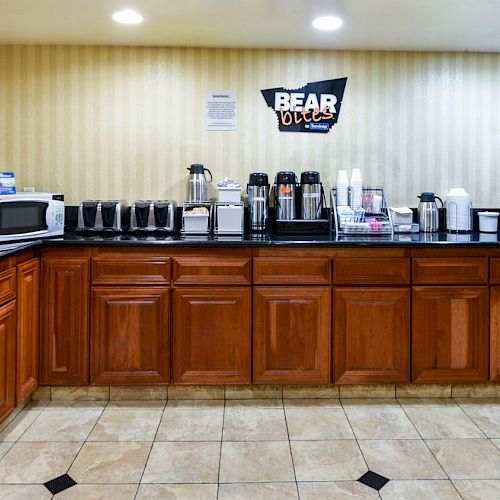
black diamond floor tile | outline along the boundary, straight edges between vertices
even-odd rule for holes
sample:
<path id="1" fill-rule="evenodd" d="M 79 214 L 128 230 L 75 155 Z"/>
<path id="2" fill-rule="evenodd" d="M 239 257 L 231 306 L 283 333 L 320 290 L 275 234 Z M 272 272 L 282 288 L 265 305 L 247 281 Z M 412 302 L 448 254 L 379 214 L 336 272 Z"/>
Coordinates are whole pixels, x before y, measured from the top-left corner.
<path id="1" fill-rule="evenodd" d="M 64 474 L 49 481 L 43 485 L 54 495 L 63 491 L 77 484 L 68 474 Z"/>
<path id="2" fill-rule="evenodd" d="M 368 471 L 362 476 L 357 481 L 376 490 L 380 490 L 389 480 L 389 479 L 372 471 Z"/>

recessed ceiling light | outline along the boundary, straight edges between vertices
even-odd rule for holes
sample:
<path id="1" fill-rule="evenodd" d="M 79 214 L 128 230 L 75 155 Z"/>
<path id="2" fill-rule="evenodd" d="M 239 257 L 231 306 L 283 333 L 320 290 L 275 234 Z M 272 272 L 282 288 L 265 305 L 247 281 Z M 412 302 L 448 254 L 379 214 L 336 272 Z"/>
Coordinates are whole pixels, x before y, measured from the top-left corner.
<path id="1" fill-rule="evenodd" d="M 135 11 L 131 9 L 125 9 L 120 11 L 115 12 L 112 16 L 113 20 L 116 22 L 124 24 L 140 24 L 143 20 L 143 16 Z"/>
<path id="2" fill-rule="evenodd" d="M 313 27 L 319 30 L 334 30 L 338 29 L 343 25 L 343 21 L 339 18 L 334 16 L 322 16 L 314 19 L 312 23 Z"/>

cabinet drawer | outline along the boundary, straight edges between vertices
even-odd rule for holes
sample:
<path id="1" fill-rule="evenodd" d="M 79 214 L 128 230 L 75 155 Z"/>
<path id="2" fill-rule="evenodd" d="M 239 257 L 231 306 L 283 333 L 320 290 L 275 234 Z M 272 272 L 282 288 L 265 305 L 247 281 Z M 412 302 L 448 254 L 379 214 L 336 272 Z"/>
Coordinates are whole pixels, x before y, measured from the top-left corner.
<path id="1" fill-rule="evenodd" d="M 173 257 L 172 272 L 172 280 L 175 285 L 210 285 L 214 284 L 233 285 L 247 285 L 251 283 L 251 257 L 200 256 Z"/>
<path id="2" fill-rule="evenodd" d="M 309 258 L 277 257 L 254 257 L 254 283 L 259 284 L 330 284 L 330 259 L 326 258 Z"/>
<path id="3" fill-rule="evenodd" d="M 410 280 L 410 261 L 406 258 L 334 258 L 334 283 L 345 285 L 369 285 L 382 284 L 386 285 L 394 284 L 396 285 L 409 284 Z"/>
<path id="4" fill-rule="evenodd" d="M 488 281 L 488 259 L 480 257 L 468 257 L 452 258 L 414 258 L 412 262 L 412 275 L 414 284 L 486 284 Z"/>
<path id="5" fill-rule="evenodd" d="M 138 259 L 124 259 L 92 258 L 92 283 L 96 285 L 139 284 L 168 285 L 170 276 L 170 258 L 166 257 L 150 257 Z"/>
<path id="6" fill-rule="evenodd" d="M 0 306 L 15 298 L 16 296 L 16 269 L 9 269 L 0 273 Z"/>
<path id="7" fill-rule="evenodd" d="M 490 265 L 490 280 L 492 284 L 500 284 L 500 258 L 491 258 Z"/>

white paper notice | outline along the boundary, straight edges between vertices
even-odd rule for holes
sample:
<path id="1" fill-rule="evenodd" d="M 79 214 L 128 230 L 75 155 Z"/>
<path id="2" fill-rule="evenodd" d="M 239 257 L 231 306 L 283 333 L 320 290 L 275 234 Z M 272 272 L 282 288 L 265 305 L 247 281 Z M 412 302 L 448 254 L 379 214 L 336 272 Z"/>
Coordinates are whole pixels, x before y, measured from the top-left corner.
<path id="1" fill-rule="evenodd" d="M 237 129 L 237 94 L 236 90 L 233 89 L 229 90 L 207 90 L 206 95 L 206 130 L 220 131 Z"/>

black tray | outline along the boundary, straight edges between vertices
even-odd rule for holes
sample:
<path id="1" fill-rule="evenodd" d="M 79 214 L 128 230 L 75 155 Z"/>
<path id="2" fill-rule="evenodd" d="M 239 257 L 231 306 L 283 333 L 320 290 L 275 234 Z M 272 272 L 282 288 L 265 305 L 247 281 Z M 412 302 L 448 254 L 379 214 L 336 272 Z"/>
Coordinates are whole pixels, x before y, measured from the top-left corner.
<path id="1" fill-rule="evenodd" d="M 273 230 L 278 234 L 329 234 L 330 230 L 329 219 L 306 220 L 300 219 L 295 219 L 293 220 L 275 220 L 273 224 Z"/>

